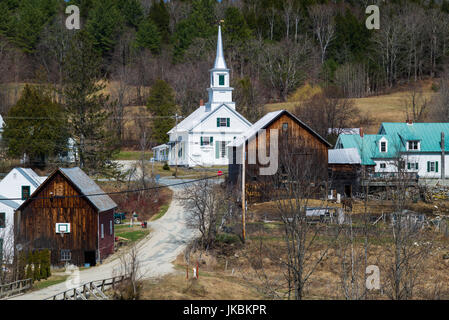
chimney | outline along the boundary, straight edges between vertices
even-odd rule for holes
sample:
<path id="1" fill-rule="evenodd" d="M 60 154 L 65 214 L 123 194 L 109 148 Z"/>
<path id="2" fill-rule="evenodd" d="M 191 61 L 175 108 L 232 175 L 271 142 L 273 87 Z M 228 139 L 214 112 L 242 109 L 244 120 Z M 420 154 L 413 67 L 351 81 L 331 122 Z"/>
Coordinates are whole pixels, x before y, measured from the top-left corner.
<path id="1" fill-rule="evenodd" d="M 204 100 L 202 99 L 200 99 L 200 106 L 204 106 Z"/>
<path id="2" fill-rule="evenodd" d="M 359 130 L 360 134 L 359 132 L 361 138 L 365 137 L 364 136 L 364 131 L 362 126 Z"/>

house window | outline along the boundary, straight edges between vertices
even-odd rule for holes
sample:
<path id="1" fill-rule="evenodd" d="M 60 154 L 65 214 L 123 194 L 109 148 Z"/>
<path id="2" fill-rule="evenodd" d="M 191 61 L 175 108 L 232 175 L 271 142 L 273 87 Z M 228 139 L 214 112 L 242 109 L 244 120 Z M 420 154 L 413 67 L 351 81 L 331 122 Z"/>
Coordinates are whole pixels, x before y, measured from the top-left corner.
<path id="1" fill-rule="evenodd" d="M 22 200 L 25 200 L 29 198 L 30 194 L 30 186 L 22 186 Z"/>
<path id="2" fill-rule="evenodd" d="M 288 130 L 288 123 L 283 123 L 282 126 L 282 130 L 285 134 Z"/>
<path id="3" fill-rule="evenodd" d="M 217 127 L 230 127 L 230 118 L 217 118 Z"/>
<path id="4" fill-rule="evenodd" d="M 419 141 L 408 141 L 408 150 L 419 150 Z"/>
<path id="5" fill-rule="evenodd" d="M 113 224 L 111 219 L 110 222 L 110 235 L 113 235 Z"/>
<path id="6" fill-rule="evenodd" d="M 60 260 L 63 261 L 70 261 L 71 259 L 71 250 L 64 249 L 60 251 Z"/>
<path id="7" fill-rule="evenodd" d="M 101 237 L 103 240 L 104 236 L 104 224 L 101 224 Z"/>
<path id="8" fill-rule="evenodd" d="M 386 164 L 384 163 L 380 163 L 380 167 L 381 169 L 385 169 L 386 168 Z"/>
<path id="9" fill-rule="evenodd" d="M 219 75 L 219 84 L 220 86 L 224 86 L 225 82 L 225 76 L 223 75 Z"/>
<path id="10" fill-rule="evenodd" d="M 408 169 L 411 170 L 418 170 L 418 162 L 408 162 Z"/>
<path id="11" fill-rule="evenodd" d="M 380 152 L 387 152 L 387 142 L 385 141 L 381 141 L 380 146 Z"/>
<path id="12" fill-rule="evenodd" d="M 205 136 L 207 137 L 202 137 L 200 138 L 201 146 L 207 146 L 212 145 L 213 141 L 213 137 L 211 137 Z"/>
<path id="13" fill-rule="evenodd" d="M 427 164 L 427 172 L 438 172 L 438 161 L 428 161 Z"/>
<path id="14" fill-rule="evenodd" d="M 6 226 L 6 216 L 4 212 L 0 212 L 0 228 L 5 228 Z"/>

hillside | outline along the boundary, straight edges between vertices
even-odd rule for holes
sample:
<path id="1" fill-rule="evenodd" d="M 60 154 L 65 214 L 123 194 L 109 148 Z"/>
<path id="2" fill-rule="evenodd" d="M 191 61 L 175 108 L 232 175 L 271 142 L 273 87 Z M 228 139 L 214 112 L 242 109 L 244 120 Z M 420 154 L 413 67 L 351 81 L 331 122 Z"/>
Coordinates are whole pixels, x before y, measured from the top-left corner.
<path id="1" fill-rule="evenodd" d="M 401 122 L 406 120 L 404 105 L 405 101 L 410 97 L 412 90 L 406 87 L 402 87 L 400 88 L 396 88 L 390 93 L 386 94 L 354 99 L 353 100 L 356 106 L 361 110 L 362 114 L 367 115 L 373 120 L 373 124 L 364 131 L 367 133 L 376 133 L 381 122 Z M 269 104 L 265 105 L 265 112 L 275 111 L 281 109 L 286 109 L 290 111 L 294 110 L 296 105 L 313 95 L 320 92 L 319 87 L 312 87 L 308 84 L 297 90 L 290 98 L 288 102 Z M 422 91 L 423 98 L 429 100 L 436 94 L 431 88 L 433 82 L 429 81 L 424 81 L 420 83 Z"/>

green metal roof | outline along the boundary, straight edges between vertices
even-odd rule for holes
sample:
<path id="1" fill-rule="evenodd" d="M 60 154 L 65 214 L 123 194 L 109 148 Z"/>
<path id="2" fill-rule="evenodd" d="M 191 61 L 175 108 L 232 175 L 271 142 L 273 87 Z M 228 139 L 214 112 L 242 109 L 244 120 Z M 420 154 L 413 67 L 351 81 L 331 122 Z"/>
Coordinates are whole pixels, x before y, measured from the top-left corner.
<path id="1" fill-rule="evenodd" d="M 412 152 L 416 153 L 431 152 L 441 152 L 440 144 L 441 138 L 441 132 L 445 132 L 445 149 L 449 151 L 449 123 L 415 123 L 411 124 L 403 123 L 382 123 L 380 128 L 378 134 L 365 134 L 363 138 L 356 134 L 341 134 L 338 139 L 336 144 L 336 148 L 357 148 L 362 160 L 362 165 L 375 165 L 374 159 L 390 158 L 395 158 L 399 152 Z M 407 140 L 420 141 L 420 151 L 407 151 Z M 387 152 L 380 152 L 379 145 L 379 140 L 383 138 L 387 139 Z"/>
<path id="2" fill-rule="evenodd" d="M 449 123 L 414 123 L 410 124 L 404 123 L 382 123 L 382 124 L 379 130 L 379 134 L 384 134 L 388 136 L 398 136 L 403 144 L 401 151 L 406 151 L 406 141 L 411 140 L 420 140 L 420 150 L 414 152 L 440 152 L 441 150 L 440 144 L 441 138 L 441 132 L 445 132 L 445 150 L 449 150 Z"/>

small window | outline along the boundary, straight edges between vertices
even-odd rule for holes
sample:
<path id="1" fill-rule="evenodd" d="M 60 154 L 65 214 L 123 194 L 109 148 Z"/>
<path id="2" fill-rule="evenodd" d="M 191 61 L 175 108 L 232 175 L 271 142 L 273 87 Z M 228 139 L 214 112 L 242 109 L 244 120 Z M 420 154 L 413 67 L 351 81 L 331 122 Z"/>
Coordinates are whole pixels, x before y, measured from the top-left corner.
<path id="1" fill-rule="evenodd" d="M 438 172 L 438 161 L 428 161 L 427 164 L 427 172 Z"/>
<path id="2" fill-rule="evenodd" d="M 60 251 L 61 257 L 60 261 L 70 261 L 71 259 L 71 250 L 68 250 L 64 249 Z"/>
<path id="3" fill-rule="evenodd" d="M 419 150 L 419 142 L 417 141 L 408 141 L 408 150 Z"/>
<path id="4" fill-rule="evenodd" d="M 282 130 L 285 134 L 288 130 L 288 123 L 283 123 L 282 126 Z"/>
<path id="5" fill-rule="evenodd" d="M 208 137 L 208 136 L 206 137 L 202 137 L 200 138 L 201 146 L 207 146 L 212 145 L 213 141 L 213 137 Z"/>
<path id="6" fill-rule="evenodd" d="M 30 186 L 22 186 L 22 200 L 25 200 L 29 198 L 30 196 Z"/>
<path id="7" fill-rule="evenodd" d="M 6 214 L 4 212 L 0 212 L 0 228 L 5 228 L 6 226 Z"/>
<path id="8" fill-rule="evenodd" d="M 55 186 L 55 196 L 64 196 L 64 184 L 62 183 L 56 183 Z"/>
<path id="9" fill-rule="evenodd" d="M 408 169 L 411 170 L 418 170 L 418 162 L 408 162 Z"/>
<path id="10" fill-rule="evenodd" d="M 223 75 L 219 75 L 219 84 L 220 86 L 224 86 L 225 82 L 225 76 Z"/>
<path id="11" fill-rule="evenodd" d="M 111 219 L 110 222 L 110 235 L 113 235 L 113 224 Z"/>
<path id="12" fill-rule="evenodd" d="M 380 167 L 381 169 L 385 169 L 386 168 L 386 164 L 384 163 L 380 163 Z"/>
<path id="13" fill-rule="evenodd" d="M 101 224 L 101 238 L 104 239 L 104 224 Z"/>
<path id="14" fill-rule="evenodd" d="M 386 146 L 386 141 L 381 141 L 380 150 L 381 152 L 385 152 L 387 151 Z"/>
<path id="15" fill-rule="evenodd" d="M 230 118 L 217 118 L 217 127 L 230 127 Z"/>

